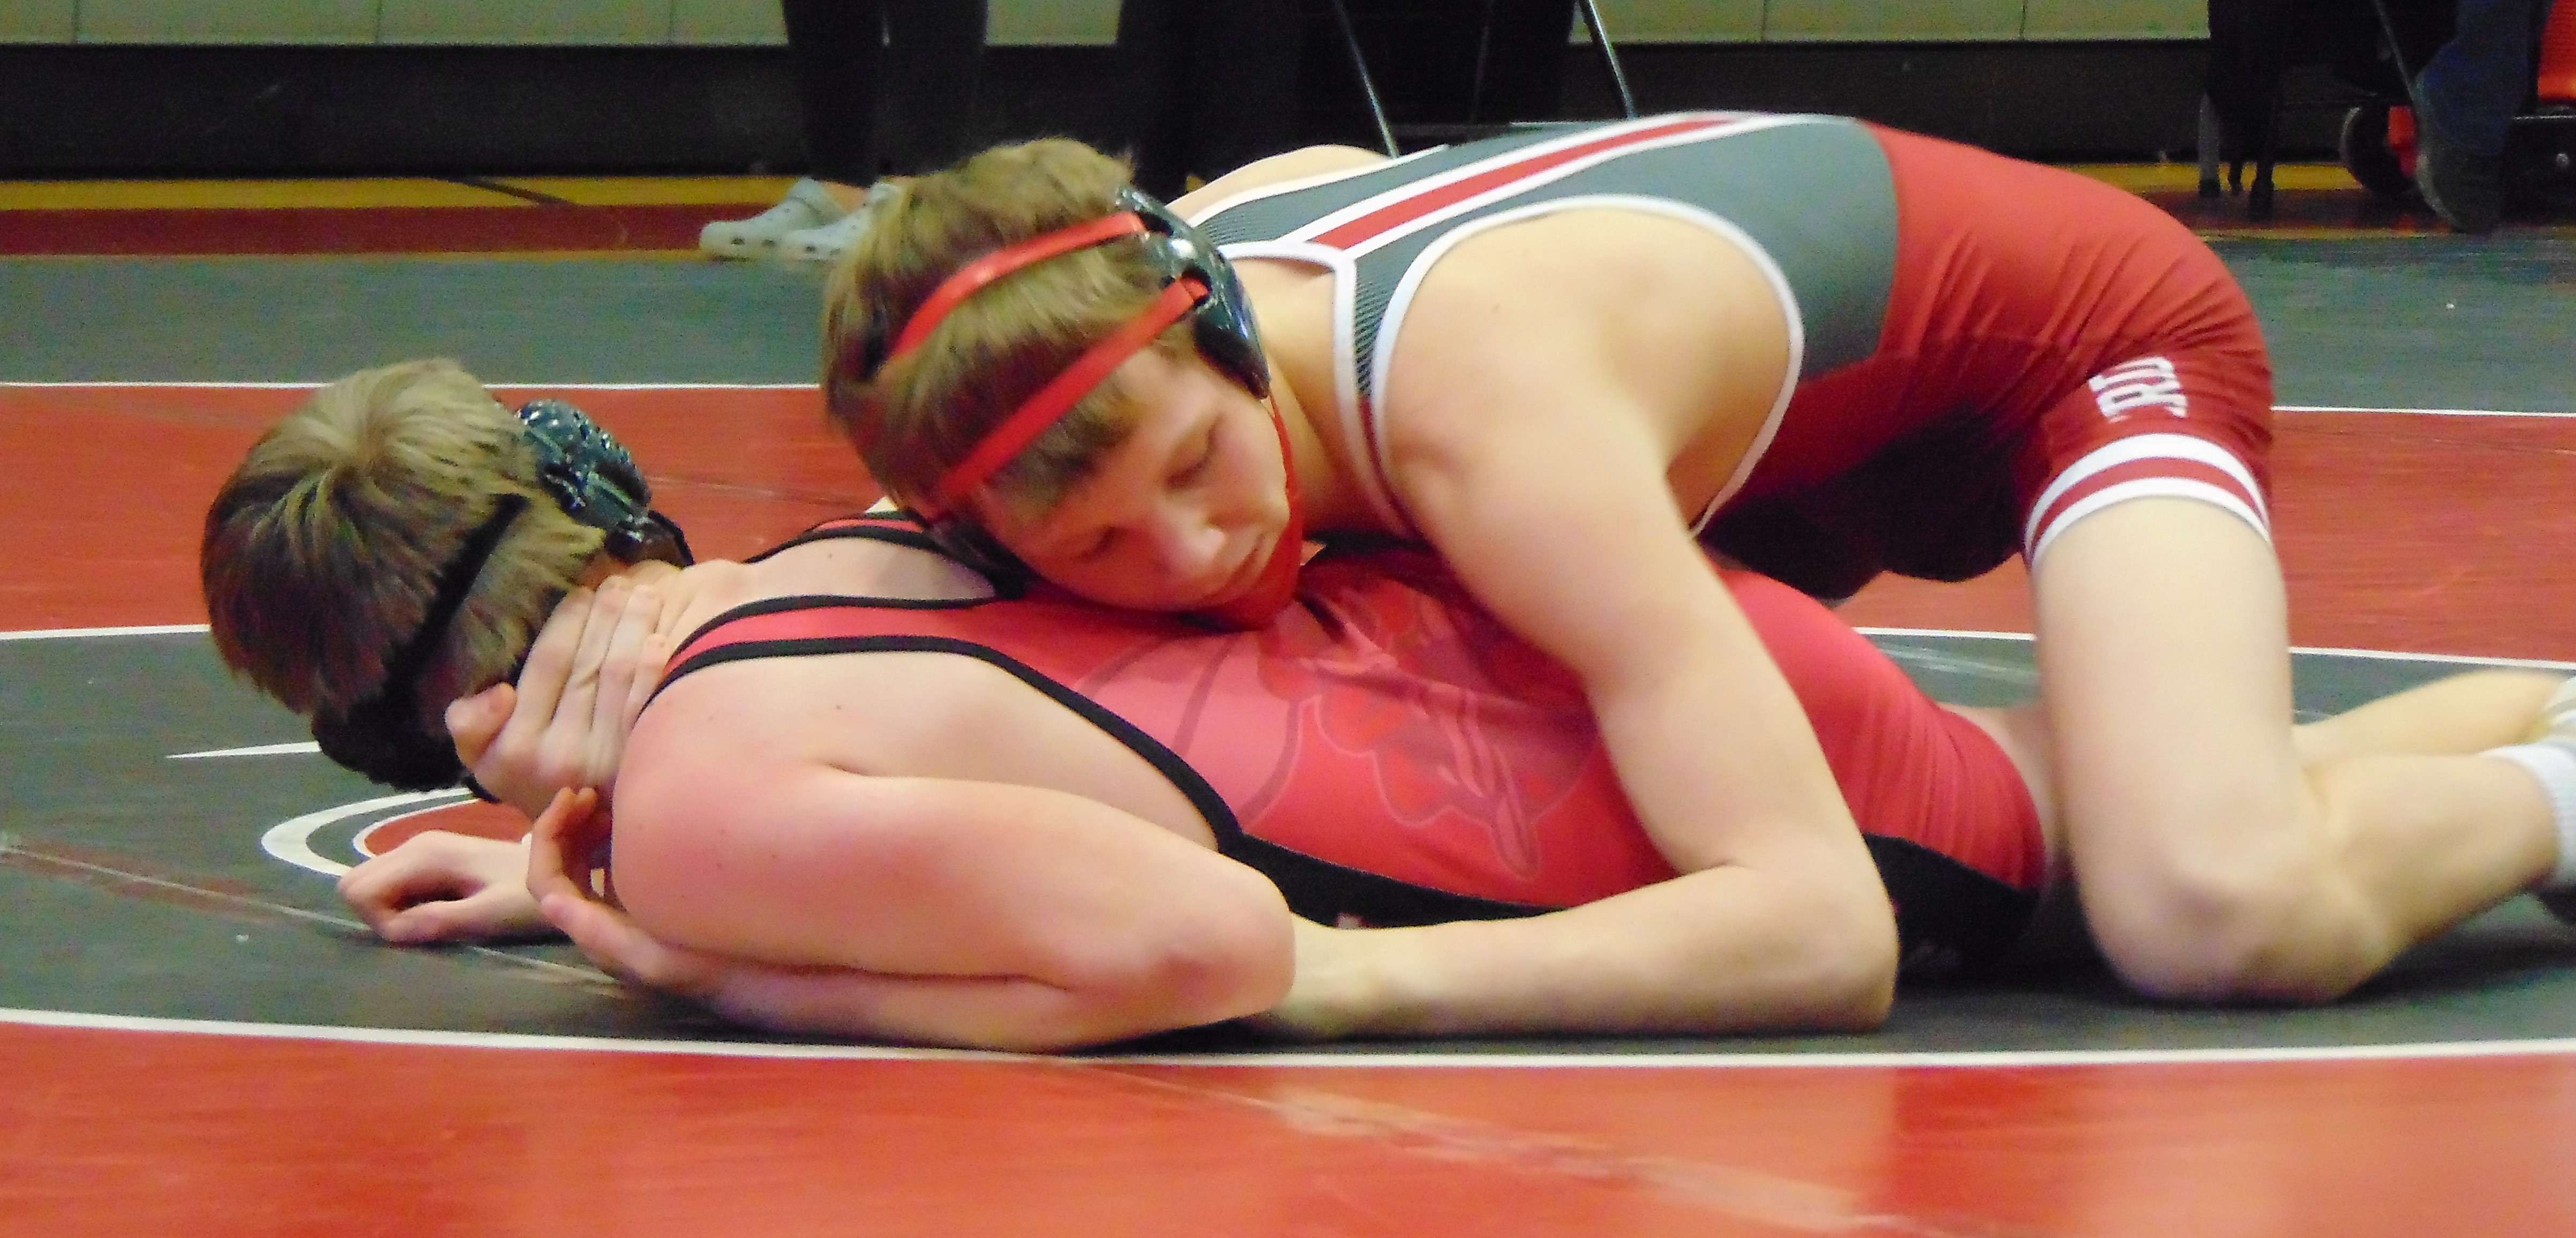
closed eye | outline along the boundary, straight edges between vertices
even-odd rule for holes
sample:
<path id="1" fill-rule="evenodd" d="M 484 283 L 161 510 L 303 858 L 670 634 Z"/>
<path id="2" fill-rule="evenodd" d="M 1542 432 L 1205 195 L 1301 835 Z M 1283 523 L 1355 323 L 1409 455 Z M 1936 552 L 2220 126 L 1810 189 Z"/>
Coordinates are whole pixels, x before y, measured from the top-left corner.
<path id="1" fill-rule="evenodd" d="M 1199 479 L 1207 470 L 1213 461 L 1216 445 L 1217 428 L 1212 424 L 1202 438 L 1194 458 L 1190 463 L 1171 476 L 1172 483 L 1179 485 L 1188 485 Z"/>

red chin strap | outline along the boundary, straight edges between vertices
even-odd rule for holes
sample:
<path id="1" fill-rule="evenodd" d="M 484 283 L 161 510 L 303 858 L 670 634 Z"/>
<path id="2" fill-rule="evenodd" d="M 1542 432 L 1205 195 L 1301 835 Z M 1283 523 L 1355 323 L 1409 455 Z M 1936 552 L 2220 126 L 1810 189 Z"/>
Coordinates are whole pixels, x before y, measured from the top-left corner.
<path id="1" fill-rule="evenodd" d="M 1227 626 L 1250 629 L 1264 626 L 1292 601 L 1304 559 L 1304 522 L 1291 445 L 1275 397 L 1265 401 L 1278 434 L 1289 512 L 1269 557 L 1253 585 L 1237 597 L 1198 613 Z"/>

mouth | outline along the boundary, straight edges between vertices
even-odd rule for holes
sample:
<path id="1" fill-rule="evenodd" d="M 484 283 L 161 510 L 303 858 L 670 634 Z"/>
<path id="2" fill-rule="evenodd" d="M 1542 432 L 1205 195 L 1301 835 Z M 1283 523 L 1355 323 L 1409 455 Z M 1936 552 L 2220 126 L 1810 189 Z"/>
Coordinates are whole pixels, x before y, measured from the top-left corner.
<path id="1" fill-rule="evenodd" d="M 1224 582 L 1194 605 L 1192 609 L 1211 609 L 1232 601 L 1248 592 L 1258 579 L 1269 558 L 1277 534 L 1266 534 L 1258 537 Z"/>

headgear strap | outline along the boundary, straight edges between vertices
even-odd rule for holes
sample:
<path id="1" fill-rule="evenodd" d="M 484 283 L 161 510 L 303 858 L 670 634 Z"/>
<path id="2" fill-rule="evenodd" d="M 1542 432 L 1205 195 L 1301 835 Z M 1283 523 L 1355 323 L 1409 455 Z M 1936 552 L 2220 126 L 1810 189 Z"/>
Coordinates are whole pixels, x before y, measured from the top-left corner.
<path id="1" fill-rule="evenodd" d="M 960 506 L 968 495 L 1058 421 L 1121 364 L 1189 312 L 1209 292 L 1205 284 L 1187 279 L 1169 285 L 1146 310 L 1125 322 L 1026 399 L 938 482 L 922 516 L 931 519 Z"/>
<path id="2" fill-rule="evenodd" d="M 995 250 L 952 273 L 914 310 L 892 346 L 870 370 L 921 345 L 945 317 L 980 290 L 1014 271 L 1067 253 L 1131 236 L 1143 236 L 1169 281 L 1150 305 L 1099 341 L 1019 404 L 913 505 L 915 514 L 950 553 L 979 567 L 1017 566 L 985 537 L 965 537 L 954 513 L 974 491 L 1065 415 L 1120 365 L 1181 319 L 1199 311 L 1199 350 L 1268 404 L 1287 476 L 1288 521 L 1258 579 L 1245 595 L 1207 613 L 1234 626 L 1258 626 L 1290 600 L 1303 559 L 1303 522 L 1295 479 L 1293 449 L 1269 385 L 1239 286 L 1220 253 L 1164 205 L 1129 188 L 1119 196 L 1125 209 Z M 1153 247 L 1158 234 L 1168 240 L 1164 248 Z"/>
<path id="3" fill-rule="evenodd" d="M 918 347 L 950 312 L 988 284 L 1019 269 L 1073 251 L 1130 235 L 1142 235 L 1150 230 L 1140 215 L 1130 211 L 1087 221 L 996 250 L 953 272 L 917 307 L 885 357 L 888 361 Z"/>

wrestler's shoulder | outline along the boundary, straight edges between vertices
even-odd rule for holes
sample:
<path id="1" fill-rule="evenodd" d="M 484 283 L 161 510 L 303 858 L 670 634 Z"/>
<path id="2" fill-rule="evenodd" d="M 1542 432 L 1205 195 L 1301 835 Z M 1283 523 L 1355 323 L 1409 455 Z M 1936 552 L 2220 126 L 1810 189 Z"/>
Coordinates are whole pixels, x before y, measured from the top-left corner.
<path id="1" fill-rule="evenodd" d="M 1212 206 L 1239 193 L 1289 181 L 1362 169 L 1388 162 L 1387 156 L 1364 148 L 1335 145 L 1306 147 L 1263 158 L 1220 176 L 1176 200 L 1175 207 L 1185 213 Z"/>

